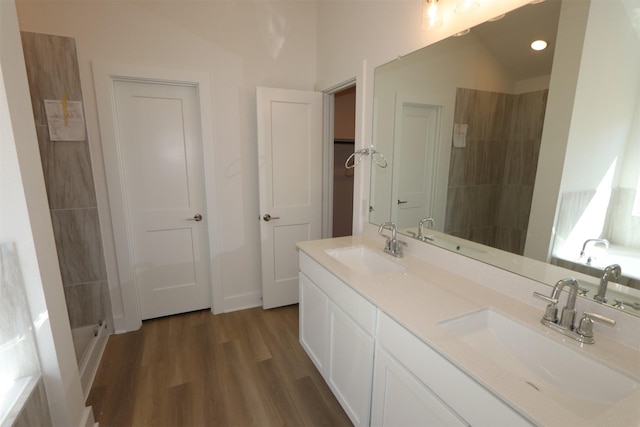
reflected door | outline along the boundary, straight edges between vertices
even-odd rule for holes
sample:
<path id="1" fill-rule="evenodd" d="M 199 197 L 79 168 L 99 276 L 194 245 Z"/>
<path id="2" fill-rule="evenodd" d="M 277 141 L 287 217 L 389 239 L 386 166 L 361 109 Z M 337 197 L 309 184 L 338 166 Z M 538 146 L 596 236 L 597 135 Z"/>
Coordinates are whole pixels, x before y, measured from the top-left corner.
<path id="1" fill-rule="evenodd" d="M 393 190 L 391 218 L 398 228 L 417 227 L 421 218 L 433 216 L 432 204 L 435 193 L 435 164 L 441 108 L 437 106 L 400 101 L 397 104 L 395 133 L 394 138 Z"/>

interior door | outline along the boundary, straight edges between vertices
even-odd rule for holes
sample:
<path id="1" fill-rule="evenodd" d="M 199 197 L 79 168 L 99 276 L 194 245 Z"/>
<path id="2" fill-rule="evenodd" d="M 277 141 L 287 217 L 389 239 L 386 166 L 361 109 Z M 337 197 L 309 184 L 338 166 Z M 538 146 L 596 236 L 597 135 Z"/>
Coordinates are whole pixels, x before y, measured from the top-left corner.
<path id="1" fill-rule="evenodd" d="M 197 90 L 194 86 L 115 80 L 114 85 L 115 108 L 117 135 L 123 177 L 129 241 L 142 320 L 210 307 L 207 235 L 200 129 L 200 115 Z"/>
<path id="2" fill-rule="evenodd" d="M 392 220 L 400 228 L 417 227 L 421 218 L 433 216 L 432 207 L 435 181 L 434 177 L 440 108 L 435 106 L 399 101 L 397 105 L 397 116 L 395 134 L 393 175 Z"/>
<path id="3" fill-rule="evenodd" d="M 262 276 L 263 309 L 298 303 L 298 258 L 296 242 L 321 238 L 322 156 L 322 93 L 313 92 L 266 88 L 257 88 L 258 137 L 259 159 Z"/>

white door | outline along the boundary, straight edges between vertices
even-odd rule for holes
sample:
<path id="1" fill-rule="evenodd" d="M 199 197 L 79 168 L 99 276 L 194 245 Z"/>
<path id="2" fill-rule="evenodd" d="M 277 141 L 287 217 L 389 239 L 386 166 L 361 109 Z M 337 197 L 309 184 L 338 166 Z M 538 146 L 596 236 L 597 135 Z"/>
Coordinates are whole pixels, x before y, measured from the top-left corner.
<path id="1" fill-rule="evenodd" d="M 114 88 L 117 141 L 120 153 L 129 241 L 142 320 L 210 307 L 206 215 L 203 181 L 200 115 L 197 90 L 194 86 L 115 80 Z"/>
<path id="2" fill-rule="evenodd" d="M 392 220 L 400 228 L 417 227 L 421 218 L 433 216 L 432 207 L 435 188 L 435 166 L 440 108 L 428 105 L 399 101 L 397 105 L 397 116 L 395 133 L 393 175 Z"/>
<path id="3" fill-rule="evenodd" d="M 296 242 L 321 238 L 322 156 L 322 93 L 268 88 L 257 88 L 258 139 L 259 161 L 263 309 L 298 303 L 298 290 L 298 258 Z"/>

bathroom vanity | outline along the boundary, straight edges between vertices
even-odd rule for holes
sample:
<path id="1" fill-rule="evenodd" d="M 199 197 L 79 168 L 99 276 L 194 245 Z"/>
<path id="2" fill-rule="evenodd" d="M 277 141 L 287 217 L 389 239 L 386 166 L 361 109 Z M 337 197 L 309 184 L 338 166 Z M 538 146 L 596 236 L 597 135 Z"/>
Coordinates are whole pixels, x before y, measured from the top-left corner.
<path id="1" fill-rule="evenodd" d="M 456 425 L 517 426 L 521 425 L 568 426 L 636 426 L 640 421 L 640 351 L 601 334 L 599 328 L 595 328 L 595 345 L 580 344 L 542 325 L 540 321 L 546 306 L 531 296 L 532 304 L 523 303 L 521 298 L 486 286 L 411 249 L 400 259 L 383 253 L 384 239 L 377 236 L 361 235 L 299 243 L 300 269 L 300 342 L 355 425 Z M 458 269 L 466 268 L 461 257 Z"/>

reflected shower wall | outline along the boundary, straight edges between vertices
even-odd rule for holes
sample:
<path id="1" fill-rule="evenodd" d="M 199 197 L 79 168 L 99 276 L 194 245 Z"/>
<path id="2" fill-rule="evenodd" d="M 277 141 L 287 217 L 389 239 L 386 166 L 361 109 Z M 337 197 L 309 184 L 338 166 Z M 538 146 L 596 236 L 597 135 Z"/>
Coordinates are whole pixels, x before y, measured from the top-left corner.
<path id="1" fill-rule="evenodd" d="M 520 94 L 512 94 L 457 88 L 454 123 L 468 125 L 465 148 L 452 147 L 450 162 L 445 223 L 445 233 L 521 255 L 524 249 L 545 113 L 548 90 L 543 90 Z"/>
<path id="2" fill-rule="evenodd" d="M 23 32 L 21 34 L 42 165 L 70 323 L 74 340 L 77 360 L 81 362 L 99 324 L 106 324 L 112 329 L 111 305 L 101 238 L 97 206 L 88 141 L 86 137 L 82 140 L 51 140 L 45 108 L 45 100 L 61 101 L 62 108 L 74 101 L 83 102 L 75 42 L 74 38 Z"/>

